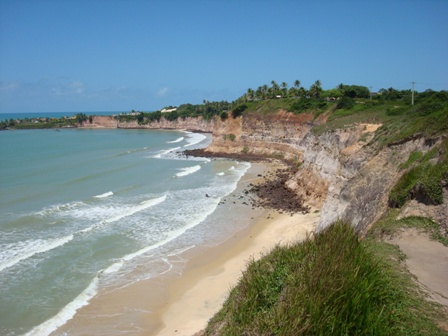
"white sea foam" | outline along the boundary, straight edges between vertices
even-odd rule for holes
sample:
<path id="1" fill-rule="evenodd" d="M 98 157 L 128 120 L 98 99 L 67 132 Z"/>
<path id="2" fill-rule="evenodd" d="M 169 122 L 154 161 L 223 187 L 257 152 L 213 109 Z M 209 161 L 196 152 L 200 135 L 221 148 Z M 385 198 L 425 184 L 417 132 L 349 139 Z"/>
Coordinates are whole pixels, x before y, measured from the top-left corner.
<path id="1" fill-rule="evenodd" d="M 118 271 L 122 266 L 124 262 L 128 262 L 149 252 L 160 247 L 165 245 L 170 242 L 184 234 L 185 232 L 199 224 L 205 220 L 210 214 L 214 212 L 220 200 L 219 198 L 208 198 L 213 201 L 207 205 L 209 206 L 203 209 L 203 211 L 195 214 L 190 217 L 187 223 L 181 227 L 177 229 L 172 230 L 165 233 L 166 237 L 154 244 L 145 247 L 135 252 L 128 254 L 121 258 L 121 260 L 115 264 L 112 265 L 108 268 L 107 273 L 110 273 L 114 271 Z M 192 247 L 186 248 L 188 249 Z"/>
<path id="2" fill-rule="evenodd" d="M 182 147 L 175 147 L 173 148 L 172 148 L 165 150 L 160 151 L 159 153 L 151 157 L 154 158 L 161 158 L 172 152 L 177 150 L 181 148 Z"/>
<path id="3" fill-rule="evenodd" d="M 35 214 L 35 215 L 40 216 L 45 216 L 52 215 L 56 213 L 60 213 L 79 208 L 85 206 L 85 203 L 84 203 L 80 201 L 76 201 L 68 203 L 55 205 L 45 208 Z"/>
<path id="4" fill-rule="evenodd" d="M 109 274 L 114 273 L 120 270 L 124 263 L 124 261 L 125 260 L 121 259 L 119 261 L 114 263 L 104 270 L 103 274 Z"/>
<path id="5" fill-rule="evenodd" d="M 175 176 L 177 177 L 181 177 L 189 175 L 194 173 L 201 169 L 201 166 L 199 165 L 195 165 L 195 166 L 183 168 L 180 169 L 180 172 L 176 173 Z"/>
<path id="6" fill-rule="evenodd" d="M 43 323 L 35 327 L 29 332 L 24 335 L 29 336 L 46 336 L 53 332 L 63 325 L 75 315 L 78 309 L 88 304 L 89 301 L 97 294 L 98 288 L 99 279 L 98 274 L 91 282 L 86 289 L 77 296 L 74 300 L 69 303 L 63 308 L 54 316 Z"/>
<path id="7" fill-rule="evenodd" d="M 218 176 L 222 176 L 226 174 L 223 172 L 217 173 Z"/>
<path id="8" fill-rule="evenodd" d="M 188 133 L 187 144 L 183 146 L 185 147 L 189 147 L 197 144 L 203 141 L 206 137 L 205 135 L 197 133 Z"/>
<path id="9" fill-rule="evenodd" d="M 116 205 L 110 204 L 103 206 L 98 206 L 94 208 L 84 209 L 71 212 L 70 215 L 73 218 L 78 218 L 82 220 L 87 220 L 97 222 L 74 233 L 77 234 L 81 234 L 88 233 L 94 230 L 107 224 L 113 223 L 147 209 L 159 204 L 165 201 L 167 196 L 164 195 L 160 197 L 147 200 L 135 205 L 122 205 L 124 204 Z"/>
<path id="10" fill-rule="evenodd" d="M 131 207 L 125 211 L 120 213 L 120 214 L 113 216 L 109 218 L 104 221 L 106 223 L 110 223 L 115 222 L 121 219 L 132 215 L 136 213 L 152 207 L 165 201 L 167 197 L 166 195 L 160 197 L 141 202 L 141 203 L 135 206 Z"/>
<path id="11" fill-rule="evenodd" d="M 60 238 L 44 240 L 39 239 L 37 240 L 30 240 L 13 244 L 8 244 L 5 246 L 1 246 L 0 263 L 0 271 L 13 266 L 18 263 L 35 255 L 41 253 L 46 252 L 61 246 L 65 244 L 73 239 L 73 235 L 69 235 L 64 237 Z"/>
<path id="12" fill-rule="evenodd" d="M 115 194 L 111 191 L 98 195 L 94 196 L 96 198 L 106 198 L 111 196 Z"/>
<path id="13" fill-rule="evenodd" d="M 167 141 L 167 143 L 176 143 L 180 142 L 184 140 L 184 137 L 180 137 L 175 140 L 171 141 Z"/>

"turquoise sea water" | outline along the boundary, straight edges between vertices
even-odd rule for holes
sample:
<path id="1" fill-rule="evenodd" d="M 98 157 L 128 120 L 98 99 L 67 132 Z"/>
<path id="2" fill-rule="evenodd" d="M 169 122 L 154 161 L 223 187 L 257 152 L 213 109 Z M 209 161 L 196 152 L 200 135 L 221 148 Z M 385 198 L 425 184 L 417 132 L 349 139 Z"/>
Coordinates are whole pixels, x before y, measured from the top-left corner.
<path id="1" fill-rule="evenodd" d="M 115 129 L 98 130 L 67 129 L 59 131 L 51 130 L 0 131 L 0 335 L 47 335 L 66 322 L 100 290 L 110 286 L 114 288 L 169 272 L 173 267 L 168 258 L 196 246 L 225 237 L 233 229 L 229 222 L 229 213 L 225 222 L 218 206 L 221 200 L 235 189 L 238 181 L 251 165 L 233 161 L 183 157 L 177 153 L 188 148 L 205 147 L 210 141 L 210 135 L 176 131 L 128 130 Z"/>

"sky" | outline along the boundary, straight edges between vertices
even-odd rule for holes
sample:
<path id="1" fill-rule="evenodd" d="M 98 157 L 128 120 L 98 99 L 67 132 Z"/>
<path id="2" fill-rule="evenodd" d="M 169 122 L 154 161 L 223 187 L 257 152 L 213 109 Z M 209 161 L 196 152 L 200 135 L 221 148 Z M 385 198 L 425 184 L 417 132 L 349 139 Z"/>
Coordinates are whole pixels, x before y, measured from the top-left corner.
<path id="1" fill-rule="evenodd" d="M 295 0 L 147 0 L 0 0 L 0 113 L 122 111 L 138 110 L 153 111 L 186 103 L 199 104 L 204 101 L 232 101 L 243 95 L 249 88 L 255 89 L 274 80 L 279 84 L 285 82 L 291 87 L 296 79 L 307 89 L 318 79 L 324 89 L 331 89 L 341 83 L 367 86 L 372 92 L 383 88 L 410 89 L 414 81 L 416 90 L 448 90 L 448 0 L 307 1 Z"/>

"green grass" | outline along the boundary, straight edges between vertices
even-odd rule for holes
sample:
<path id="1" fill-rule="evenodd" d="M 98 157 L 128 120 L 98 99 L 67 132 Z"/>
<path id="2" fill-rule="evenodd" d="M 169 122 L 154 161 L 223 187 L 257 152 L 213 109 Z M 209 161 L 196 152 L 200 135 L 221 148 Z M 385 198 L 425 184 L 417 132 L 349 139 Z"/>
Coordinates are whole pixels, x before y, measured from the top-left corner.
<path id="1" fill-rule="evenodd" d="M 271 99 L 256 101 L 247 102 L 246 105 L 248 106 L 244 113 L 255 113 L 263 115 L 276 112 L 281 109 L 289 111 L 291 106 L 296 100 L 293 98 L 283 98 L 281 99 Z"/>
<path id="2" fill-rule="evenodd" d="M 411 153 L 408 159 L 400 168 L 405 169 L 415 165 L 410 170 L 404 173 L 392 189 L 389 196 L 389 204 L 394 207 L 402 207 L 410 198 L 417 198 L 424 203 L 437 205 L 443 203 L 443 192 L 442 179 L 448 178 L 448 138 L 445 138 L 442 142 L 440 149 L 436 147 L 425 155 L 420 152 L 415 152 Z M 433 164 L 428 161 L 438 156 L 439 149 L 441 153 L 437 163 Z"/>
<path id="3" fill-rule="evenodd" d="M 400 169 L 406 169 L 408 168 L 414 164 L 414 162 L 419 162 L 423 157 L 423 153 L 420 151 L 415 151 L 410 154 L 408 159 L 404 164 L 400 165 Z"/>
<path id="4" fill-rule="evenodd" d="M 339 109 L 334 111 L 329 117 L 327 123 L 313 127 L 312 132 L 318 135 L 330 131 L 347 128 L 359 123 L 380 123 L 384 125 L 375 132 L 375 137 L 372 142 L 376 147 L 381 148 L 389 144 L 401 141 L 409 137 L 419 134 L 428 137 L 437 136 L 448 132 L 448 102 L 444 101 L 429 104 L 435 99 L 430 100 L 424 100 L 419 104 L 412 106 L 403 102 L 391 101 L 386 101 L 370 103 L 368 100 L 357 100 L 355 106 L 350 109 Z"/>
<path id="5" fill-rule="evenodd" d="M 347 224 L 338 222 L 316 236 L 301 243 L 285 247 L 278 247 L 258 261 L 251 261 L 239 283 L 231 292 L 222 309 L 211 320 L 206 330 L 206 335 L 402 335 L 444 335 L 437 327 L 435 320 L 440 317 L 439 312 L 434 304 L 424 301 L 417 287 L 408 276 L 403 276 L 403 269 L 400 263 L 403 258 L 396 257 L 397 250 L 371 240 L 360 240 L 354 230 Z"/>

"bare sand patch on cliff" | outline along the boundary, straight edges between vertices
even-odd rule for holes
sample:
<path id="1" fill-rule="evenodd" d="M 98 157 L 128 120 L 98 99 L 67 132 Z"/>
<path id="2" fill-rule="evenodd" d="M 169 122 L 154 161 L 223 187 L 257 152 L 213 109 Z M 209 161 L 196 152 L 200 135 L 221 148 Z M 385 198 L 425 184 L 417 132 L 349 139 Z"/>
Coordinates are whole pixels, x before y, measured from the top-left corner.
<path id="1" fill-rule="evenodd" d="M 399 246 L 399 247 L 406 256 L 406 264 L 410 272 L 414 275 L 421 286 L 428 294 L 429 299 L 439 303 L 448 307 L 448 248 L 439 242 L 431 240 L 426 234 L 420 232 L 416 229 L 404 229 L 396 236 L 391 238 L 388 242 Z"/>

